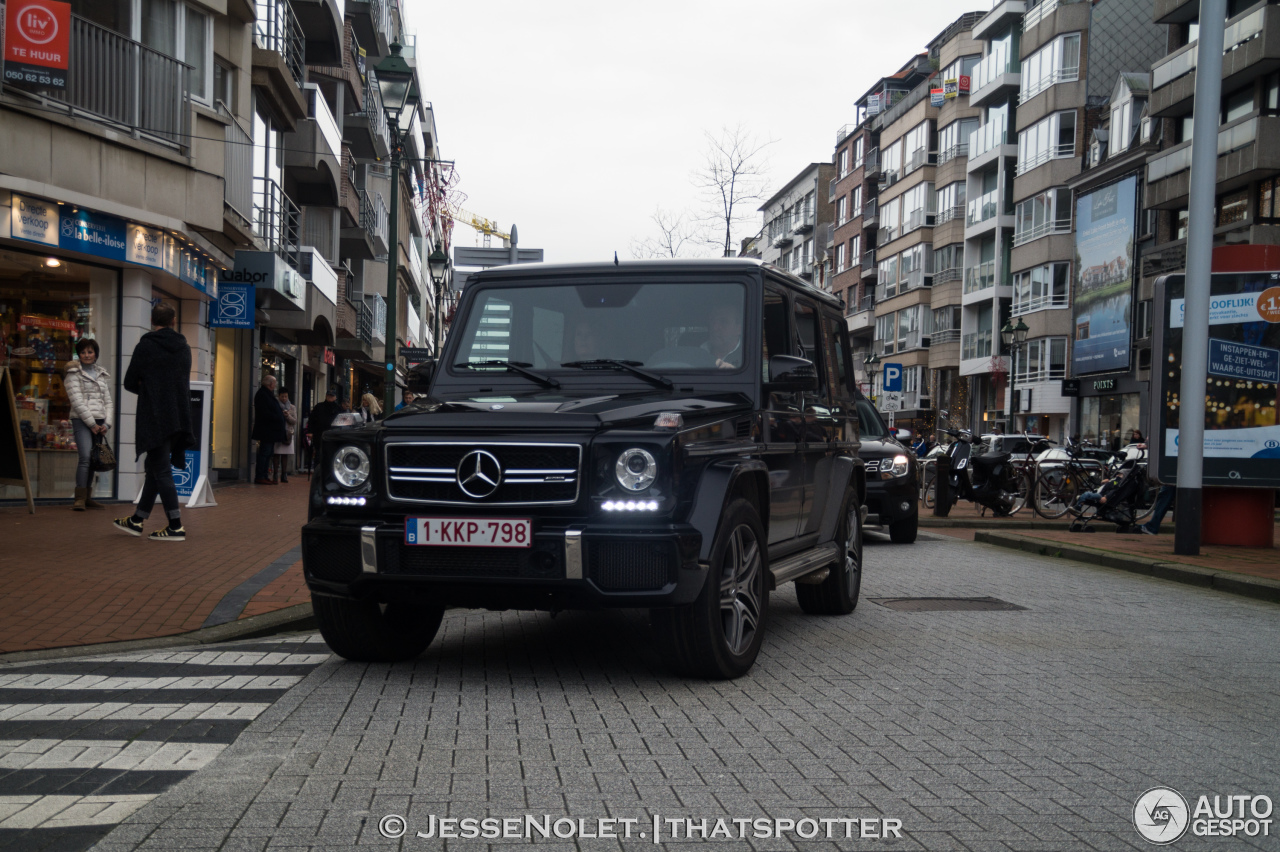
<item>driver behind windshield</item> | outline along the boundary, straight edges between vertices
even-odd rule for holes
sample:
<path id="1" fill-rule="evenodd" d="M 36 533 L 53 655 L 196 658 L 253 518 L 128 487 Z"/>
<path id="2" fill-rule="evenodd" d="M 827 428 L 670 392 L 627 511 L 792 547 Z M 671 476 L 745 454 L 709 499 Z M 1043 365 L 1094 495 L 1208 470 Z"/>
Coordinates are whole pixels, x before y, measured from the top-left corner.
<path id="1" fill-rule="evenodd" d="M 571 361 L 592 360 L 604 357 L 601 349 L 599 332 L 595 325 L 587 320 L 579 320 L 575 325 L 571 343 L 571 357 L 565 360 Z"/>
<path id="2" fill-rule="evenodd" d="M 709 320 L 709 338 L 701 347 L 713 356 L 717 368 L 732 369 L 740 367 L 743 359 L 742 338 L 742 316 L 740 304 L 718 304 L 711 309 Z"/>

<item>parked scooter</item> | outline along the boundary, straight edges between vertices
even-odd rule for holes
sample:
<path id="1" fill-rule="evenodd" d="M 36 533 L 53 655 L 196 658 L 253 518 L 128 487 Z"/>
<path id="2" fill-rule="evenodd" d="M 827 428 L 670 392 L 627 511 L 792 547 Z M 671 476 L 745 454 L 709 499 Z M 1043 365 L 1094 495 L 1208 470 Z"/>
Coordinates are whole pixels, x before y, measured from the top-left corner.
<path id="1" fill-rule="evenodd" d="M 1025 497 L 1019 493 L 1016 470 L 1011 463 L 1009 453 L 988 453 L 984 455 L 973 455 L 974 436 L 970 430 L 943 429 L 939 430 L 956 439 L 946 448 L 950 462 L 950 495 L 953 503 L 960 498 L 968 499 L 992 511 L 996 517 L 1010 516 L 1020 510 L 1025 502 Z"/>

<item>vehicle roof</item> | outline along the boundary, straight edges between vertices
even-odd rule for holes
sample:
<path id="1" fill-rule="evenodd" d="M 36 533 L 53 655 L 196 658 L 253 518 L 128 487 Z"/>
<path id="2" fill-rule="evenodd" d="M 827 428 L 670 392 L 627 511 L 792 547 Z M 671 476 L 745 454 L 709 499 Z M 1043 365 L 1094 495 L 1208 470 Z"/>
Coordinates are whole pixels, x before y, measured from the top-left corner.
<path id="1" fill-rule="evenodd" d="M 614 262 L 576 263 L 526 263 L 493 267 L 473 273 L 467 279 L 468 285 L 507 278 L 669 273 L 757 272 L 766 269 L 787 285 L 838 309 L 842 309 L 844 304 L 841 298 L 818 288 L 801 278 L 772 264 L 753 258 L 710 258 L 696 259 L 635 260 Z"/>

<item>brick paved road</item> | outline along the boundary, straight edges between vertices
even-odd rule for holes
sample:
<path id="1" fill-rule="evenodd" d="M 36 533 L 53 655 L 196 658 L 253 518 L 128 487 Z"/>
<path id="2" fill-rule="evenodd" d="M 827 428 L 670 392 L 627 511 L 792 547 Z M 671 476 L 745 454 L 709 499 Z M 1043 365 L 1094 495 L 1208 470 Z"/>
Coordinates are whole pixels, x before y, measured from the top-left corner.
<path id="1" fill-rule="evenodd" d="M 647 622 L 639 614 L 451 614 L 438 641 L 417 663 L 392 666 L 324 662 L 261 715 L 205 768 L 134 812 L 96 848 L 106 852 L 137 849 L 440 848 L 443 842 L 412 837 L 436 816 L 471 817 L 536 815 L 637 818 L 645 829 L 655 812 L 666 818 L 901 818 L 904 839 L 840 841 L 839 849 L 1148 849 L 1131 824 L 1132 803 L 1149 787 L 1168 784 L 1189 796 L 1264 793 L 1279 801 L 1280 608 L 1211 591 L 952 539 L 869 547 L 864 596 L 994 596 L 1027 607 L 1017 612 L 897 612 L 865 600 L 851 618 L 814 618 L 800 614 L 790 587 L 775 597 L 771 636 L 752 675 L 731 683 L 684 682 L 665 673 L 648 651 Z M 1277 839 L 1209 841 L 1187 835 L 1175 849 L 1279 848 Z M 377 822 L 388 813 L 406 816 L 411 834 L 397 842 L 379 836 Z M 584 840 L 583 848 L 650 847 L 650 843 Z M 755 850 L 789 849 L 807 843 L 753 840 Z"/>

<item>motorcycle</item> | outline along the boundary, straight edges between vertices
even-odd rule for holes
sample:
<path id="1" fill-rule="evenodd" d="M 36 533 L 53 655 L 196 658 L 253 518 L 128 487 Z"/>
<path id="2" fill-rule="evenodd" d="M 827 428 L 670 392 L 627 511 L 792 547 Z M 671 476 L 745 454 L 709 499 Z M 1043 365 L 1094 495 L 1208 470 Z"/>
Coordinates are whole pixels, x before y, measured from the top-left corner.
<path id="1" fill-rule="evenodd" d="M 944 429 L 939 430 L 955 439 L 945 450 L 950 461 L 949 482 L 952 505 L 961 498 L 969 500 L 993 512 L 996 517 L 1005 517 L 1015 514 L 1025 503 L 1025 495 L 1019 491 L 1017 472 L 1010 460 L 1010 453 L 990 453 L 979 455 L 973 453 L 974 436 L 970 430 Z"/>

